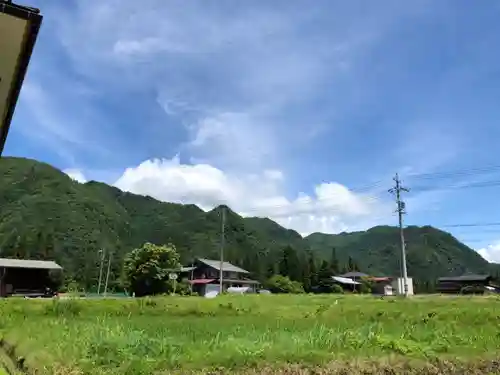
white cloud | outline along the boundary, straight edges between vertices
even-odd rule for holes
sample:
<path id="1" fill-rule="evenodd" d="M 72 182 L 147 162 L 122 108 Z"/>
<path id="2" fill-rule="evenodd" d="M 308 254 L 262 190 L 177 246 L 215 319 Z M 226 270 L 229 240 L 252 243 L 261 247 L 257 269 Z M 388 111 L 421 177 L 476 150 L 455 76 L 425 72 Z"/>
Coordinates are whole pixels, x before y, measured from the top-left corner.
<path id="1" fill-rule="evenodd" d="M 81 2 L 71 12 L 55 19 L 55 29 L 75 69 L 83 76 L 122 93 L 138 91 L 154 93 L 168 116 L 179 115 L 179 122 L 188 128 L 183 155 L 190 154 L 194 162 L 209 163 L 223 169 L 268 168 L 278 164 L 284 167 L 287 161 L 285 153 L 297 142 L 303 143 L 325 126 L 322 118 L 309 123 L 295 114 L 296 106 L 320 94 L 316 89 L 320 88 L 333 76 L 345 74 L 345 65 L 350 63 L 354 52 L 370 41 L 371 32 L 364 30 L 365 22 L 357 21 L 359 27 L 334 28 L 325 35 L 303 30 L 320 20 L 330 23 L 317 8 L 297 6 L 280 7 L 261 2 L 244 3 L 209 6 L 203 1 L 193 1 L 188 4 L 151 0 L 141 4 L 128 0 L 108 0 L 90 8 Z M 153 136 L 170 138 L 173 131 L 184 131 L 165 126 L 163 133 Z M 140 131 L 146 138 L 151 130 L 142 126 Z M 167 154 L 178 151 L 170 149 Z"/>
<path id="2" fill-rule="evenodd" d="M 267 125 L 262 119 L 255 118 L 245 113 L 221 113 L 215 116 L 204 118 L 190 127 L 191 137 L 187 147 L 195 162 L 208 162 L 224 169 L 231 168 L 250 170 L 256 168 L 266 167 L 272 165 L 279 151 L 279 145 L 273 132 L 272 127 Z"/>
<path id="3" fill-rule="evenodd" d="M 267 170 L 259 174 L 230 174 L 207 164 L 187 165 L 181 164 L 178 157 L 169 160 L 165 159 L 147 160 L 136 167 L 128 168 L 114 185 L 125 191 L 151 196 L 162 201 L 196 204 L 206 210 L 210 209 L 220 204 L 226 204 L 236 211 L 245 216 L 269 217 L 284 226 L 296 230 L 303 235 L 318 231 L 329 233 L 359 229 L 371 226 L 386 219 L 391 216 L 392 207 L 370 196 L 355 193 L 337 182 L 324 183 L 317 185 L 312 196 L 301 193 L 294 199 L 288 199 L 284 193 L 285 176 L 278 170 Z"/>
<path id="4" fill-rule="evenodd" d="M 67 169 L 63 171 L 65 173 L 71 178 L 76 181 L 80 183 L 84 183 L 88 181 L 87 180 L 82 171 L 78 169 Z"/>
<path id="5" fill-rule="evenodd" d="M 478 250 L 477 251 L 482 257 L 490 262 L 500 263 L 500 241 L 498 241 L 494 243 Z"/>

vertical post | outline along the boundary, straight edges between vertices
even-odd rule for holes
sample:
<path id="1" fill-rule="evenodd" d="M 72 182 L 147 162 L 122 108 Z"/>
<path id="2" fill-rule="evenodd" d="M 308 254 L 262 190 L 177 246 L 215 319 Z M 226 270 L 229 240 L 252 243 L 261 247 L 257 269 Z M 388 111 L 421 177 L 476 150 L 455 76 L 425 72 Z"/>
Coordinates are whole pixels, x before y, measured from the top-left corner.
<path id="1" fill-rule="evenodd" d="M 194 261 L 194 257 L 192 257 L 191 268 L 190 274 L 191 274 L 190 280 L 192 281 L 194 278 L 194 266 L 195 262 Z M 190 284 L 190 293 L 193 293 L 193 286 L 192 282 L 188 284 Z"/>
<path id="2" fill-rule="evenodd" d="M 105 249 L 101 249 L 100 251 L 101 255 L 100 267 L 99 274 L 98 287 L 97 292 L 98 296 L 100 294 L 100 290 L 102 279 L 103 264 L 104 260 L 105 253 Z"/>
<path id="3" fill-rule="evenodd" d="M 104 290 L 104 294 L 106 297 L 108 284 L 109 279 L 110 269 L 111 265 L 112 253 L 109 253 L 108 264 L 107 274 L 106 277 Z"/>
<path id="4" fill-rule="evenodd" d="M 400 236 L 401 250 L 401 271 L 404 284 L 404 294 L 407 298 L 409 294 L 408 287 L 408 280 L 406 258 L 406 247 L 404 235 L 403 222 L 403 216 L 406 212 L 405 211 L 405 203 L 401 199 L 401 192 L 403 191 L 408 192 L 409 190 L 401 186 L 401 182 L 397 173 L 394 178 L 395 183 L 395 187 L 389 190 L 389 192 L 395 194 L 397 206 L 398 220 Z"/>
<path id="5" fill-rule="evenodd" d="M 221 295 L 223 292 L 223 269 L 224 257 L 225 235 L 225 229 L 226 211 L 224 205 L 220 208 L 222 209 L 221 216 L 221 233 L 220 254 L 220 265 L 219 269 L 220 293 Z"/>

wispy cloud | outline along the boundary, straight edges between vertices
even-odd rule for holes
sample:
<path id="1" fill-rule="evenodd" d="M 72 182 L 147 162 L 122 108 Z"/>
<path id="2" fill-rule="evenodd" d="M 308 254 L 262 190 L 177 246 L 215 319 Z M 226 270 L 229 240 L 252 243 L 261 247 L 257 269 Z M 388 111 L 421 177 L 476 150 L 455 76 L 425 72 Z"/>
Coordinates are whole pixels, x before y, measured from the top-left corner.
<path id="1" fill-rule="evenodd" d="M 58 34 L 77 71 L 90 79 L 120 90 L 152 90 L 168 116 L 178 116 L 185 127 L 187 143 L 192 142 L 193 158 L 220 164 L 223 158 L 234 166 L 237 160 L 249 165 L 248 161 L 262 160 L 262 148 L 266 147 L 268 153 L 280 154 L 283 149 L 305 141 L 324 131 L 327 121 L 319 111 L 311 118 L 297 112 L 296 108 L 324 95 L 324 84 L 348 71 L 353 58 L 358 58 L 359 51 L 379 36 L 391 21 L 391 15 L 382 17 L 377 24 L 364 23 L 358 18 L 350 31 L 335 27 L 321 33 L 315 23 L 326 21 L 324 13 L 318 8 L 293 6 L 279 7 L 264 2 L 234 3 L 225 2 L 218 7 L 210 7 L 204 2 L 195 1 L 181 6 L 175 2 L 150 1 L 140 5 L 131 1 L 109 1 L 92 7 L 78 3 L 75 10 L 58 19 Z M 236 145 L 246 156 L 237 158 L 229 149 Z M 210 137 L 204 143 L 203 151 L 200 156 L 200 138 L 208 133 Z M 173 130 L 165 127 L 165 136 Z M 214 131 L 223 126 L 227 128 L 223 131 Z M 287 163 L 284 153 L 281 163 Z M 196 136 L 191 139 L 194 128 Z"/>

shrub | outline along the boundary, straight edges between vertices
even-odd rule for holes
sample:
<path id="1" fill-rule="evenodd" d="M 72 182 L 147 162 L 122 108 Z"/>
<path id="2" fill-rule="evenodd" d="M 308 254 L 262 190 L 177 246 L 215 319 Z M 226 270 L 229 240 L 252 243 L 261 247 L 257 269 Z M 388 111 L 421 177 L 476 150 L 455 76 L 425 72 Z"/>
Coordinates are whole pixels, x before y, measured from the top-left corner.
<path id="1" fill-rule="evenodd" d="M 271 292 L 276 293 L 289 293 L 293 294 L 304 293 L 303 285 L 299 282 L 290 280 L 288 277 L 280 275 L 274 275 L 267 281 L 266 286 Z"/>
<path id="2" fill-rule="evenodd" d="M 337 284 L 333 284 L 331 288 L 331 293 L 343 294 L 344 292 L 343 288 L 341 286 Z"/>

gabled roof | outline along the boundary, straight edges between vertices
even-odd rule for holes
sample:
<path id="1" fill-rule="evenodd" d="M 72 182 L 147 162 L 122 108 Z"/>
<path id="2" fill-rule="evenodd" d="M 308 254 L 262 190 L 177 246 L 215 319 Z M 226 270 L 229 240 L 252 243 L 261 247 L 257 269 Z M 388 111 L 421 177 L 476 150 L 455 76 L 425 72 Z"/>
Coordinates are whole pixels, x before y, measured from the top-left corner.
<path id="1" fill-rule="evenodd" d="M 332 276 L 332 278 L 333 280 L 338 282 L 342 284 L 353 285 L 359 285 L 360 283 L 353 280 L 352 279 L 338 276 Z"/>
<path id="2" fill-rule="evenodd" d="M 339 276 L 347 278 L 358 277 L 366 277 L 370 275 L 361 272 L 351 271 L 353 272 L 348 272 Z"/>
<path id="3" fill-rule="evenodd" d="M 466 275 L 450 277 L 444 277 L 438 278 L 438 281 L 488 281 L 486 280 L 493 278 L 489 275 L 485 274 L 466 274 Z"/>
<path id="4" fill-rule="evenodd" d="M 248 274 L 249 272 L 243 269 L 233 265 L 231 263 L 227 262 L 223 262 L 222 269 L 222 271 L 230 272 L 243 273 Z M 211 260 L 202 258 L 198 258 L 197 260 L 202 263 L 208 266 L 217 270 L 220 270 L 220 261 L 218 260 Z"/>
<path id="5" fill-rule="evenodd" d="M 60 270 L 63 268 L 56 263 L 52 261 L 29 260 L 0 258 L 0 268 L 18 268 L 37 269 L 56 270 Z"/>

